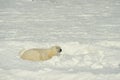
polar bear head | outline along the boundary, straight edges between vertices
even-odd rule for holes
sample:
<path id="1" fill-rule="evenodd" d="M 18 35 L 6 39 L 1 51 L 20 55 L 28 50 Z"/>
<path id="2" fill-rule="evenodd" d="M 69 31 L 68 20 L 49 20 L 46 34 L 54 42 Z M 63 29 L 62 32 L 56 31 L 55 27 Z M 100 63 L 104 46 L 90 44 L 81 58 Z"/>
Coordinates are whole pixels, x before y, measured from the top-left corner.
<path id="1" fill-rule="evenodd" d="M 60 46 L 53 46 L 49 49 L 52 51 L 56 53 L 56 55 L 60 55 L 60 52 L 62 52 L 62 50 Z"/>

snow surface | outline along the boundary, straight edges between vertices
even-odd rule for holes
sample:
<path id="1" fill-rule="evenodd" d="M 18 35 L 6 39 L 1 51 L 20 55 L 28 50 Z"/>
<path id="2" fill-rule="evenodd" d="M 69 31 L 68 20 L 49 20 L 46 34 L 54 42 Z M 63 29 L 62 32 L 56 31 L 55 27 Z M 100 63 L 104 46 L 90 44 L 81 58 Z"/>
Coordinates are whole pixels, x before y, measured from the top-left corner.
<path id="1" fill-rule="evenodd" d="M 0 80 L 39 80 L 120 80 L 120 0 L 0 0 Z M 33 48 L 47 48 L 52 46 L 57 45 L 61 46 L 63 50 L 60 56 L 56 56 L 51 59 L 47 61 L 41 62 L 34 62 L 20 59 L 19 55 L 22 50 Z"/>

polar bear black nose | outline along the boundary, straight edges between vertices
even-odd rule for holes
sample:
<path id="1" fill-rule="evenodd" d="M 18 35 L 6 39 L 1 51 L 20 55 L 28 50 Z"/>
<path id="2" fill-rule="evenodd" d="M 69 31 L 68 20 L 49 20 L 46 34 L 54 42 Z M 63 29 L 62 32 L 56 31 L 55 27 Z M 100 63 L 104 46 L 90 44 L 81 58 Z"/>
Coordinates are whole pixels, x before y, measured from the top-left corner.
<path id="1" fill-rule="evenodd" d="M 62 52 L 62 49 L 60 49 L 59 52 Z"/>

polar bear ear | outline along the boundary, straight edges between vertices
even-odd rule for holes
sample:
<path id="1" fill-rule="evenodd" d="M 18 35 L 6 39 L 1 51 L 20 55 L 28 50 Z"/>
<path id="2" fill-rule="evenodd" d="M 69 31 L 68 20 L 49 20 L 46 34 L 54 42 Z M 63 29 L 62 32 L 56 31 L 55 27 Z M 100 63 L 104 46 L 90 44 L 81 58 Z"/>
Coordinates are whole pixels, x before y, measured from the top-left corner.
<path id="1" fill-rule="evenodd" d="M 56 49 L 60 49 L 60 46 L 55 46 Z"/>
<path id="2" fill-rule="evenodd" d="M 53 46 L 51 48 L 61 49 L 60 48 L 59 46 Z"/>
<path id="3" fill-rule="evenodd" d="M 59 46 L 55 46 L 56 49 L 60 49 L 60 47 Z"/>

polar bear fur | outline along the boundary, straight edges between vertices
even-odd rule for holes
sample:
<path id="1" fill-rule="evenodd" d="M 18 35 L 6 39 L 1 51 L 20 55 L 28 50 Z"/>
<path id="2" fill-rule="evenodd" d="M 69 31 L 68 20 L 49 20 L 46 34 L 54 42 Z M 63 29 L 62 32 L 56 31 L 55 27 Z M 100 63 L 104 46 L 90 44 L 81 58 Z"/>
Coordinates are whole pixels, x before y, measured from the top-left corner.
<path id="1" fill-rule="evenodd" d="M 20 57 L 25 60 L 36 61 L 44 61 L 50 59 L 54 56 L 59 55 L 62 50 L 59 46 L 54 46 L 52 47 L 47 49 L 43 49 L 35 48 L 27 50 L 22 53 L 21 53 Z"/>

